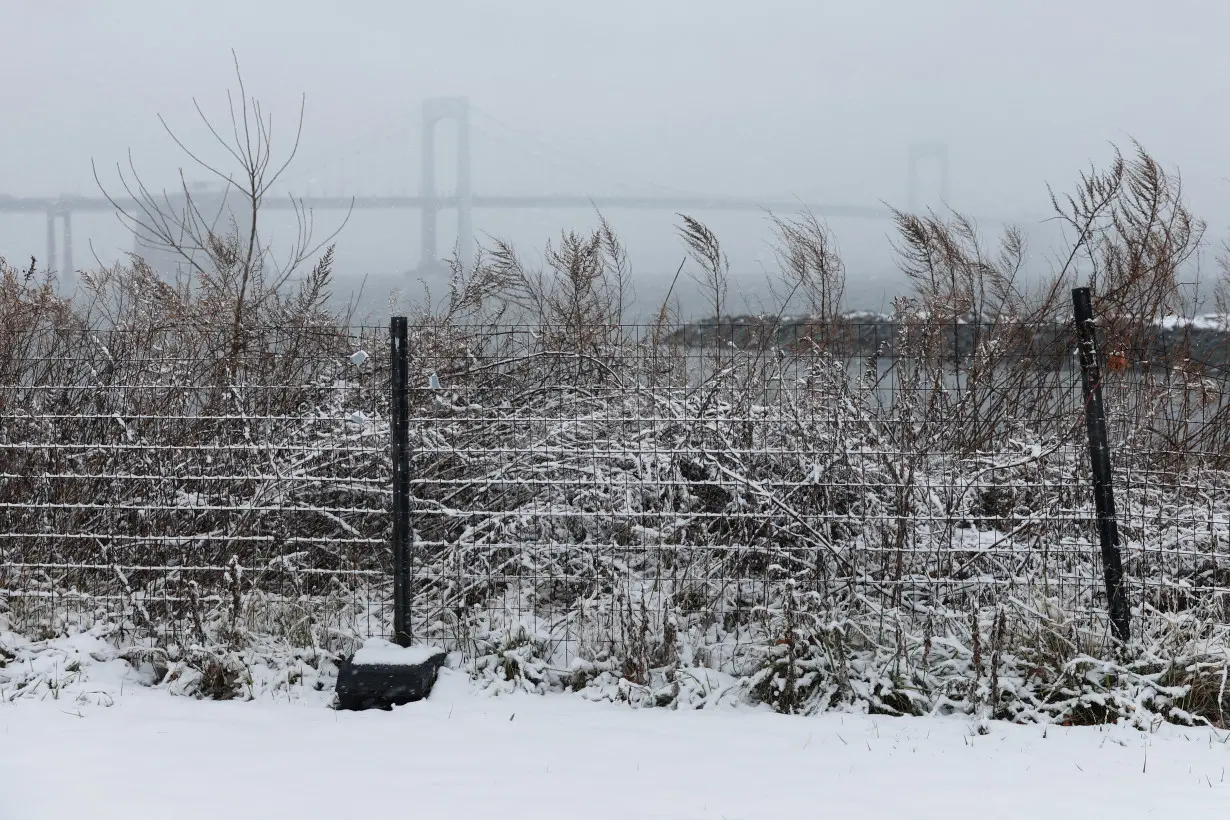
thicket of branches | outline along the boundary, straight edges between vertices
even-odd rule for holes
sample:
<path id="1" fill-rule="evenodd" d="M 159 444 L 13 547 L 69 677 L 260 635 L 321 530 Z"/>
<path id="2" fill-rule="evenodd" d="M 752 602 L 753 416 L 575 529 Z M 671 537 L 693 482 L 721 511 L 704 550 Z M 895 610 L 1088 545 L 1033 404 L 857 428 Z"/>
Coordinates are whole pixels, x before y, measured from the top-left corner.
<path id="1" fill-rule="evenodd" d="M 416 632 L 467 651 L 480 672 L 506 681 L 583 686 L 607 679 L 626 698 L 678 699 L 686 669 L 711 666 L 742 678 L 749 695 L 790 711 L 857 702 L 888 712 L 979 708 L 1009 718 L 1101 719 L 1146 707 L 1170 718 L 1222 719 L 1227 609 L 1228 410 L 1221 376 L 1201 366 L 1190 338 L 1158 347 L 1157 321 L 1192 315 L 1180 282 L 1199 249 L 1204 227 L 1184 206 L 1180 181 L 1137 146 L 1052 199 L 1071 241 L 1048 278 L 1025 280 L 1026 243 L 1015 229 L 990 242 L 964 216 L 896 213 L 898 253 L 911 289 L 872 339 L 840 313 L 845 271 L 828 228 L 808 214 L 773 217 L 780 267 L 778 312 L 738 324 L 728 316 L 729 266 L 717 236 L 695 218 L 681 218 L 686 266 L 713 308 L 708 337 L 681 328 L 668 298 L 650 326 L 632 329 L 623 320 L 632 287 L 627 253 L 611 226 L 564 235 L 532 266 L 507 242 L 482 249 L 469 269 L 455 263 L 448 292 L 425 300 L 411 320 Z M 0 590 L 12 624 L 52 632 L 100 618 L 149 637 L 163 656 L 205 646 L 214 658 L 261 632 L 336 651 L 387 623 L 387 340 L 328 303 L 333 252 L 304 231 L 281 265 L 259 231 L 261 206 L 279 172 L 268 117 L 241 92 L 226 149 L 236 171 L 197 161 L 237 188 L 245 216 L 207 215 L 190 186 L 162 198 L 131 179 L 124 218 L 147 240 L 186 261 L 170 280 L 138 259 L 83 274 L 81 293 L 66 301 L 39 271 L 0 267 Z M 1090 283 L 1108 358 L 1106 383 L 1138 640 L 1127 650 L 1107 638 L 1082 431 L 1083 404 L 1072 368 L 1069 288 Z M 804 313 L 782 344 L 784 315 Z"/>

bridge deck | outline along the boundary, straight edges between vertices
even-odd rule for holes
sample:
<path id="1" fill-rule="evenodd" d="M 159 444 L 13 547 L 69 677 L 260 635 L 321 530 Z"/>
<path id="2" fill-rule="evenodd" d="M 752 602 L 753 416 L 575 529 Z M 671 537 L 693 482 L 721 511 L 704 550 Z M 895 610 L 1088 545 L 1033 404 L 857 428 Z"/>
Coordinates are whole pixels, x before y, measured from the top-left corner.
<path id="1" fill-rule="evenodd" d="M 713 211 L 770 211 L 791 212 L 806 208 L 820 216 L 871 219 L 891 219 L 891 211 L 884 207 L 838 206 L 802 202 L 797 200 L 709 197 L 586 196 L 579 195 L 476 195 L 471 198 L 472 208 L 501 210 L 522 209 L 632 209 Z M 459 198 L 455 196 L 442 196 L 431 199 L 420 196 L 309 196 L 296 199 L 308 208 L 323 210 L 345 210 L 351 207 L 361 210 L 434 208 L 438 210 L 458 208 Z M 108 212 L 115 208 L 106 197 L 8 197 L 0 195 L 0 212 L 55 213 Z M 273 197 L 264 202 L 262 207 L 277 210 L 291 209 L 289 197 Z M 136 201 L 127 198 L 116 200 L 122 206 L 136 206 Z"/>

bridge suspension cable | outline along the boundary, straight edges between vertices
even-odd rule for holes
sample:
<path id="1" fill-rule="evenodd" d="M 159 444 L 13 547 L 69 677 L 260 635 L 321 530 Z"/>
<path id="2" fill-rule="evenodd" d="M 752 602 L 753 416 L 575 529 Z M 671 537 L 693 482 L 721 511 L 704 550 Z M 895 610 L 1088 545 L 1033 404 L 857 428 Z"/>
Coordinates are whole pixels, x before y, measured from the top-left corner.
<path id="1" fill-rule="evenodd" d="M 526 130 L 511 124 L 471 104 L 471 112 L 499 130 L 493 131 L 471 123 L 472 129 L 512 146 L 517 147 L 546 163 L 569 171 L 568 165 L 603 175 L 605 183 L 613 183 L 614 190 L 638 193 L 652 191 L 676 197 L 686 197 L 703 199 L 716 197 L 712 194 L 647 181 L 642 185 L 629 184 L 626 180 L 626 173 L 583 156 L 562 149 L 548 141 Z"/>

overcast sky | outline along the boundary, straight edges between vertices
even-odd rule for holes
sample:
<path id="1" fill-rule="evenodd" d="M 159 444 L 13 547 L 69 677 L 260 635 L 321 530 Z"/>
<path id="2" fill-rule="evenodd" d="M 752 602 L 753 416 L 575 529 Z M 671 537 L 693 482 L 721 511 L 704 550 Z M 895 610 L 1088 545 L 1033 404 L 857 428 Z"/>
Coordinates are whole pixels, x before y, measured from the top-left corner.
<path id="1" fill-rule="evenodd" d="M 1222 131 L 1230 72 L 1230 4 L 1206 0 L 1035 0 L 1018 4 L 978 0 L 485 0 L 259 0 L 213 0 L 197 3 L 144 0 L 0 0 L 5 66 L 0 83 L 0 195 L 96 194 L 89 161 L 110 169 L 131 150 L 139 168 L 156 186 L 170 182 L 183 160 L 157 123 L 160 113 L 192 144 L 203 140 L 191 107 L 195 96 L 210 115 L 222 115 L 233 77 L 230 50 L 237 51 L 247 84 L 289 133 L 301 93 L 308 95 L 304 139 L 290 183 L 300 192 L 386 193 L 418 189 L 419 107 L 427 96 L 466 94 L 474 105 L 474 184 L 479 192 L 775 194 L 846 205 L 905 204 L 906 151 L 914 140 L 943 140 L 952 154 L 951 204 L 977 215 L 1036 214 L 1043 208 L 1046 182 L 1062 188 L 1090 161 L 1105 158 L 1107 142 L 1138 138 L 1163 161 L 1182 169 L 1193 204 L 1224 234 L 1229 171 Z M 357 271 L 386 273 L 412 264 L 417 255 L 417 218 L 406 213 L 357 217 L 341 237 L 340 257 Z M 627 234 L 641 271 L 675 268 L 671 213 L 608 214 Z M 558 229 L 586 223 L 588 213 L 479 213 L 476 227 L 536 247 Z M 885 265 L 885 224 L 833 223 L 848 257 L 878 276 Z M 727 215 L 718 219 L 737 264 L 751 270 L 763 260 L 763 218 Z M 44 251 L 42 217 L 0 216 L 0 253 L 13 257 Z M 106 258 L 126 242 L 108 221 L 77 220 L 78 267 L 89 241 Z M 939 187 L 928 178 L 925 192 L 933 202 Z"/>

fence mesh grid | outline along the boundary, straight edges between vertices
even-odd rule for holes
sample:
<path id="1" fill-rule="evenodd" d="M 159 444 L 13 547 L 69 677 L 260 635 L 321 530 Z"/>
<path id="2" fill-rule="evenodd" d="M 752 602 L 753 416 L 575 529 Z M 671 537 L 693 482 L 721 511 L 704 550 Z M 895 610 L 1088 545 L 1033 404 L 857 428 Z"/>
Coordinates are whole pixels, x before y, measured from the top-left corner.
<path id="1" fill-rule="evenodd" d="M 387 410 L 387 382 L 380 384 L 387 330 L 367 329 L 353 334 L 314 328 L 258 329 L 260 346 L 230 346 L 224 332 L 195 328 L 80 333 L 48 332 L 19 339 L 21 348 L 7 350 L 0 390 L 0 587 L 6 590 L 11 619 L 28 628 L 111 617 L 170 641 L 202 640 L 207 623 L 228 609 L 232 626 L 280 629 L 298 640 L 320 640 L 311 630 L 357 624 L 365 605 L 374 623 L 380 620 L 388 561 L 386 436 L 380 422 Z"/>
<path id="2" fill-rule="evenodd" d="M 809 594 L 829 611 L 859 610 L 918 620 L 1006 603 L 1047 616 L 1059 612 L 1105 634 L 1105 597 L 1094 518 L 1080 379 L 1070 325 L 999 332 L 992 356 L 978 326 L 916 327 L 878 323 L 816 326 L 712 325 L 671 332 L 655 327 L 463 327 L 439 323 L 410 328 L 410 423 L 414 591 L 412 633 L 465 650 L 482 637 L 522 630 L 547 643 L 561 662 L 686 629 L 720 666 L 785 594 Z M 175 332 L 51 334 L 7 351 L 0 387 L 0 585 L 18 628 L 111 617 L 168 640 L 187 640 L 216 623 L 267 631 L 312 644 L 391 632 L 388 329 L 274 331 L 217 359 L 227 366 L 198 372 L 200 335 Z M 1153 344 L 1109 352 L 1104 377 L 1128 596 L 1141 618 L 1196 609 L 1230 623 L 1230 483 L 1226 368 L 1171 355 L 1162 363 Z"/>

